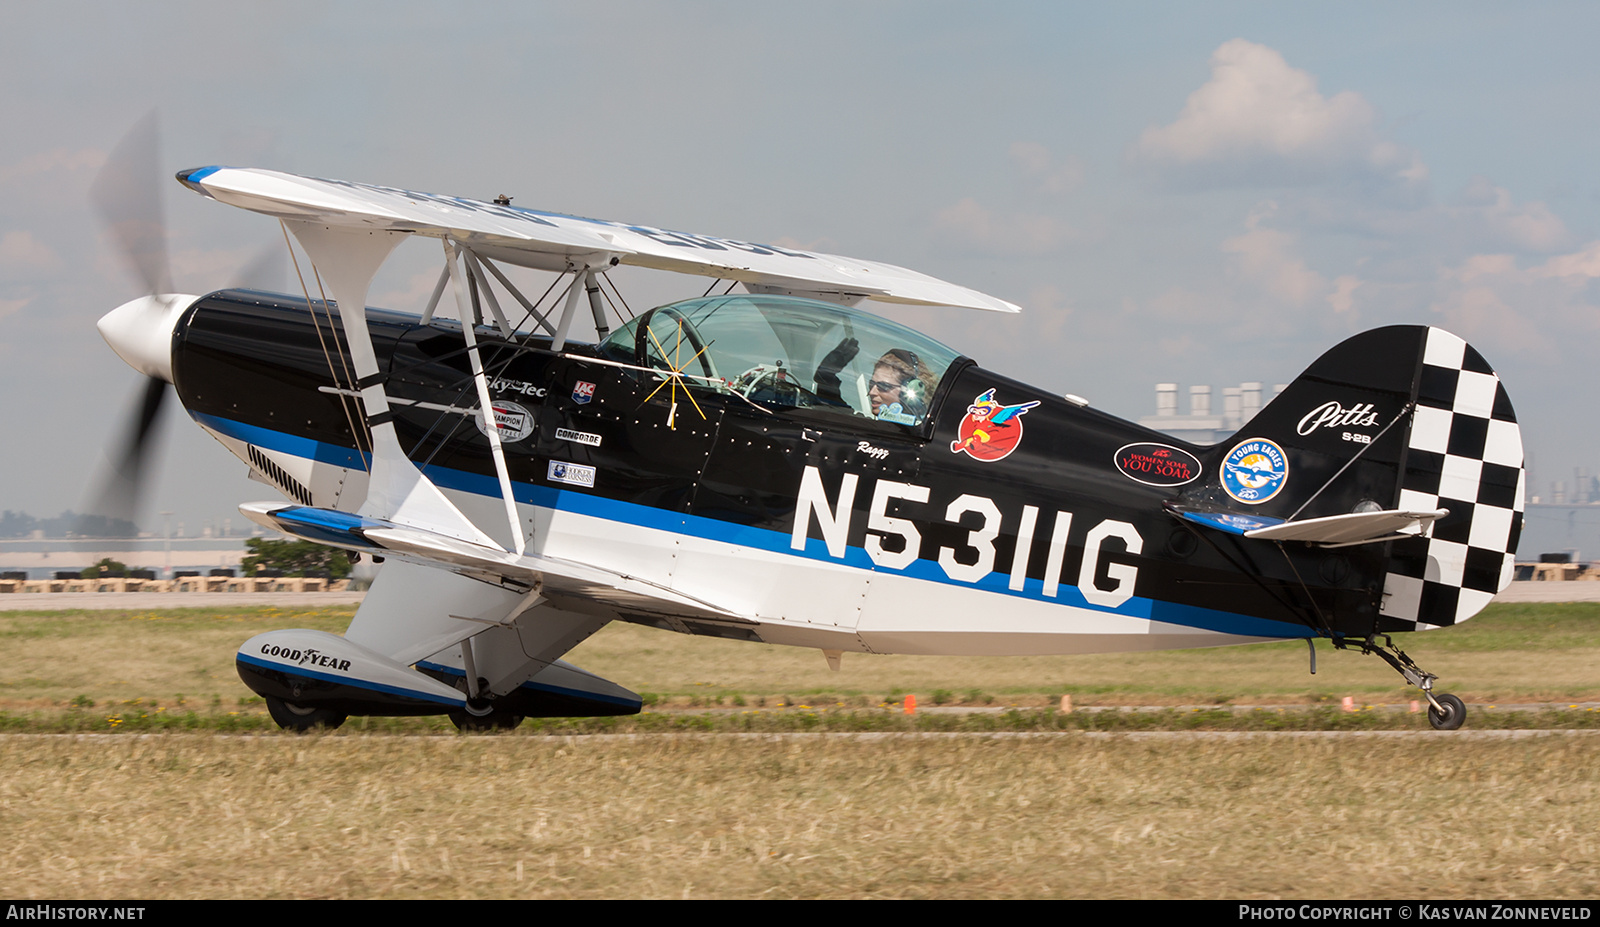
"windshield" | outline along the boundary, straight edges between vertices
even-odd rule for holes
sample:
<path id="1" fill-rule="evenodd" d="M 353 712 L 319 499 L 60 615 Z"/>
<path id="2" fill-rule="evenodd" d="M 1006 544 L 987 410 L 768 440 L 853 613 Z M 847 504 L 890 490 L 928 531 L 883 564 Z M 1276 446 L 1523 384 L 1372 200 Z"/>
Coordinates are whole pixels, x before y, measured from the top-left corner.
<path id="1" fill-rule="evenodd" d="M 814 408 L 904 425 L 921 425 L 940 379 L 958 355 L 950 349 L 904 326 L 860 311 L 818 301 L 788 297 L 753 294 L 701 298 L 659 307 L 626 324 L 601 345 L 602 354 L 612 359 L 701 378 L 690 383 L 740 395 L 763 406 Z"/>

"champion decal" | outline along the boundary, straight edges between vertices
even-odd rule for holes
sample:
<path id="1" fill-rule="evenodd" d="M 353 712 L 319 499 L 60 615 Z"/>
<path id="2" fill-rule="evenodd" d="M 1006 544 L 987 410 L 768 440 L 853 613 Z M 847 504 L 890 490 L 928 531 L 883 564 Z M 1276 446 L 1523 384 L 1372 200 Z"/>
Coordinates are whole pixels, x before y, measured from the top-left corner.
<path id="1" fill-rule="evenodd" d="M 518 403 L 502 400 L 492 402 L 491 406 L 499 434 L 499 438 L 502 443 L 514 443 L 525 439 L 532 433 L 534 426 L 534 417 L 527 409 Z M 473 416 L 479 431 L 487 436 L 488 432 L 481 416 Z"/>

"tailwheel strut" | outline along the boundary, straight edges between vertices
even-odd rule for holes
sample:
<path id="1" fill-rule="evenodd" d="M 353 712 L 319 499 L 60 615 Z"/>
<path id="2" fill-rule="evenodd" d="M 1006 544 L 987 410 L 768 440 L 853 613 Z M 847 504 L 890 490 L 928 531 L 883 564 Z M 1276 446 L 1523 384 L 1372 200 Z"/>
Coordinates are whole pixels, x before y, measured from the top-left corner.
<path id="1" fill-rule="evenodd" d="M 1359 644 L 1361 652 L 1378 655 L 1405 678 L 1407 682 L 1420 688 L 1430 705 L 1428 715 L 1431 726 L 1437 730 L 1456 730 L 1463 725 L 1466 715 L 1465 703 L 1458 697 L 1448 693 L 1435 693 L 1432 686 L 1439 676 L 1424 671 L 1402 650 L 1394 644 L 1390 635 L 1371 635 Z M 1353 646 L 1337 636 L 1332 642 L 1337 649 L 1347 649 Z M 1381 645 L 1376 640 L 1381 636 L 1384 641 Z"/>

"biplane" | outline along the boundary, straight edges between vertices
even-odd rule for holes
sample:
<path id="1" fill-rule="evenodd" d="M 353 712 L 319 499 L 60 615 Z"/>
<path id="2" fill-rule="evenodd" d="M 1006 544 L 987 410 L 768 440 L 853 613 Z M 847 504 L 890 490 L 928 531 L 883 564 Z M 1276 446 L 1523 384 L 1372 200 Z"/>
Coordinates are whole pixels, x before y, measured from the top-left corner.
<path id="1" fill-rule="evenodd" d="M 836 670 L 844 653 L 991 655 L 1142 651 L 1301 638 L 1379 656 L 1425 694 L 1433 727 L 1459 728 L 1466 708 L 1394 644 L 1391 634 L 1456 625 L 1480 611 L 1510 580 L 1523 509 L 1523 456 L 1517 422 L 1500 379 L 1474 348 L 1440 328 L 1398 325 L 1358 334 L 1325 353 L 1227 441 L 1196 446 L 1008 377 L 910 328 L 861 308 L 864 301 L 1014 313 L 1017 305 L 900 267 L 799 249 L 550 213 L 518 205 L 216 165 L 179 172 L 178 182 L 201 196 L 276 219 L 305 255 L 294 294 L 228 289 L 197 296 L 155 291 L 111 311 L 98 326 L 117 353 L 162 391 L 171 383 L 187 414 L 283 498 L 240 507 L 260 525 L 384 563 L 344 636 L 293 628 L 255 636 L 237 651 L 237 671 L 284 728 L 336 727 L 349 715 L 447 714 L 463 729 L 507 728 L 528 717 L 637 713 L 640 696 L 560 659 L 612 620 L 677 632 L 818 649 Z M 420 314 L 368 307 L 369 283 L 397 244 L 415 235 L 439 242 L 443 268 Z M 704 295 L 633 314 L 607 275 L 620 264 L 712 279 Z M 554 273 L 547 296 L 529 300 L 503 267 Z M 598 334 L 593 343 L 570 337 L 584 311 Z"/>

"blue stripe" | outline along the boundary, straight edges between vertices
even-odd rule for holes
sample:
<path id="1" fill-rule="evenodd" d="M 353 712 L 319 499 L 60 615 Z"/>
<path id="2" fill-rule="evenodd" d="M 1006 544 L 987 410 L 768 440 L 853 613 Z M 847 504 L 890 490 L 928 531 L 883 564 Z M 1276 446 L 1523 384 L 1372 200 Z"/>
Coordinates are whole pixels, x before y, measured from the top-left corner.
<path id="1" fill-rule="evenodd" d="M 635 526 L 665 531 L 748 548 L 964 588 L 973 588 L 1015 597 L 1249 637 L 1300 638 L 1317 636 L 1313 629 L 1259 617 L 1135 596 L 1112 609 L 1088 602 L 1075 584 L 1061 583 L 1054 598 L 1043 595 L 1043 579 L 1028 577 L 1021 592 L 1009 589 L 1009 575 L 996 570 L 976 583 L 951 580 L 936 562 L 919 558 L 902 571 L 877 568 L 863 548 L 849 547 L 842 559 L 830 556 L 823 539 L 807 538 L 804 551 L 791 549 L 791 534 L 604 498 L 579 491 L 525 483 L 512 484 L 516 502 Z M 344 466 L 365 467 L 357 463 L 338 463 L 359 459 L 353 450 L 213 417 L 195 415 L 206 426 L 265 448 Z M 434 466 L 423 471 L 438 487 L 499 499 L 500 493 L 497 477 Z"/>
<path id="2" fill-rule="evenodd" d="M 236 660 L 261 668 L 335 683 L 361 689 L 457 707 L 465 706 L 464 700 L 451 700 L 430 693 L 402 688 L 343 676 L 338 676 L 264 660 L 243 654 L 236 654 Z"/>
<path id="3" fill-rule="evenodd" d="M 183 176 L 182 180 L 189 184 L 196 184 L 213 174 L 224 168 L 219 165 L 198 168 L 190 171 Z"/>
<path id="4" fill-rule="evenodd" d="M 287 453 L 297 457 L 348 468 L 368 470 L 366 455 L 349 448 L 259 427 L 202 413 L 191 412 L 191 416 L 200 424 L 221 434 L 267 449 Z"/>
<path id="5" fill-rule="evenodd" d="M 526 681 L 519 688 L 567 696 L 584 700 L 635 708 L 642 707 L 642 700 L 638 698 L 631 699 L 604 695 L 588 691 Z M 427 661 L 417 663 L 418 668 L 426 668 L 451 675 L 464 678 L 466 674 L 463 670 Z"/>

